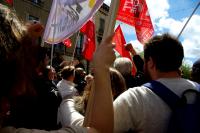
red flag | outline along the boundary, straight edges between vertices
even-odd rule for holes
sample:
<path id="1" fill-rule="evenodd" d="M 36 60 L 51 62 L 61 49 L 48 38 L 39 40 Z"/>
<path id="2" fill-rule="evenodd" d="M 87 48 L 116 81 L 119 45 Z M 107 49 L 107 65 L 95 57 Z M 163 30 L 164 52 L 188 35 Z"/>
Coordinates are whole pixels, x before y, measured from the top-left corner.
<path id="1" fill-rule="evenodd" d="M 122 57 L 126 57 L 130 59 L 132 61 L 131 55 L 130 55 L 129 51 L 126 50 L 125 47 L 126 42 L 122 31 L 120 25 L 116 28 L 115 33 L 115 34 L 113 38 L 113 42 L 116 44 L 115 49 Z M 134 76 L 136 72 L 136 70 L 133 62 L 133 66 L 132 73 Z"/>
<path id="2" fill-rule="evenodd" d="M 80 33 L 81 31 L 84 35 L 84 46 L 82 52 L 82 56 L 83 54 L 84 58 L 90 61 L 92 60 L 93 54 L 96 48 L 95 39 L 95 26 L 93 21 L 91 20 L 90 20 L 80 29 Z"/>
<path id="3" fill-rule="evenodd" d="M 13 0 L 5 0 L 6 2 L 7 3 L 12 6 L 13 4 Z"/>
<path id="4" fill-rule="evenodd" d="M 117 17 L 117 20 L 119 20 L 130 25 L 135 26 L 135 27 L 137 38 L 140 42 L 144 44 L 144 42 L 151 38 L 154 32 L 154 30 L 149 13 L 148 12 L 148 8 L 145 0 L 120 0 L 120 4 Z"/>
<path id="5" fill-rule="evenodd" d="M 63 44 L 68 48 L 72 46 L 71 40 L 68 38 L 64 40 L 63 39 Z"/>

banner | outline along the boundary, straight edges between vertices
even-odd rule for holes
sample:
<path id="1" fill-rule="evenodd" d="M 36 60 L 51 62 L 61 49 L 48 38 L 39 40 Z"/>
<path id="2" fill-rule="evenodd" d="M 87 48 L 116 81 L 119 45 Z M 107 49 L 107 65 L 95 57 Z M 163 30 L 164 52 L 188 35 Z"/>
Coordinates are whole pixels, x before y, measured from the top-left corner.
<path id="1" fill-rule="evenodd" d="M 148 10 L 148 8 L 145 0 L 121 0 L 120 2 L 120 6 L 118 11 L 117 20 L 119 20 L 132 26 L 135 26 L 136 33 L 138 40 L 142 43 L 143 43 L 149 39 L 150 38 L 151 38 L 154 32 L 154 29 L 151 20 Z"/>
<path id="2" fill-rule="evenodd" d="M 83 25 L 85 23 L 89 20 L 100 7 L 103 3 L 104 0 L 53 0 L 52 6 L 51 9 L 46 26 L 43 38 L 45 42 L 52 44 L 58 43 L 63 41 L 65 38 L 69 38 L 72 34 L 79 30 Z"/>

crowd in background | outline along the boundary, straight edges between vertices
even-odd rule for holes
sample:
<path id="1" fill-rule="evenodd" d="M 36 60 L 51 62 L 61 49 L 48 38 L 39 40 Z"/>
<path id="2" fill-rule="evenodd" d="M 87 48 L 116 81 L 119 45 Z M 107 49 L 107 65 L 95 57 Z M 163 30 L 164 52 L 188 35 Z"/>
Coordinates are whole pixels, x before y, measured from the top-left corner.
<path id="1" fill-rule="evenodd" d="M 81 62 L 74 61 L 69 63 L 60 56 L 56 56 L 53 60 L 53 65 L 50 67 L 50 58 L 48 50 L 37 43 L 36 39 L 42 35 L 44 28 L 41 24 L 31 22 L 24 24 L 20 22 L 14 14 L 6 7 L 0 4 L 0 78 L 1 87 L 0 92 L 0 121 L 1 127 L 0 132 L 12 132 L 15 130 L 21 131 L 23 129 L 6 129 L 6 127 L 25 128 L 22 132 L 31 132 L 27 129 L 41 129 L 34 132 L 55 130 L 65 132 L 92 132 L 98 131 L 103 132 L 128 132 L 132 131 L 144 133 L 160 133 L 165 132 L 170 112 L 170 108 L 150 90 L 141 85 L 152 80 L 157 80 L 173 90 L 177 95 L 181 95 L 182 91 L 188 88 L 197 89 L 196 84 L 200 82 L 200 61 L 195 62 L 192 68 L 191 76 L 191 80 L 181 78 L 181 72 L 180 67 L 184 56 L 182 44 L 172 36 L 168 34 L 154 37 L 147 42 L 144 47 L 144 57 L 141 57 L 130 44 L 126 44 L 126 49 L 132 54 L 133 62 L 130 59 L 122 57 L 115 59 L 112 42 L 112 36 L 103 41 L 94 56 L 94 69 L 91 73 L 87 73 Z M 87 106 L 99 106 L 98 111 L 103 114 L 109 108 L 110 117 L 107 114 L 105 119 L 94 115 L 97 109 Z M 86 120 L 89 121 L 89 127 L 95 128 L 91 130 L 83 127 Z M 110 108 L 102 105 L 108 103 L 103 103 L 104 99 L 111 103 Z M 132 76 L 132 67 L 136 66 L 137 73 Z M 89 104 L 99 100 L 101 104 Z M 106 124 L 105 125 L 99 124 L 99 121 Z M 112 97 L 109 96 L 111 91 Z M 110 88 L 110 92 L 106 90 Z"/>

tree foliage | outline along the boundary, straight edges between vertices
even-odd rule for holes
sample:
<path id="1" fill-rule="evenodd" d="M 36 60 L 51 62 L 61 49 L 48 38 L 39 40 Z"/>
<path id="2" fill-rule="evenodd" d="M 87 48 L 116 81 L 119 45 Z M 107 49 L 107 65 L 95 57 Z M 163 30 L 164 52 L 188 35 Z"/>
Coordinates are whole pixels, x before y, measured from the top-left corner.
<path id="1" fill-rule="evenodd" d="M 183 78 L 190 79 L 191 75 L 191 66 L 185 63 L 183 63 L 181 67 L 182 75 Z"/>

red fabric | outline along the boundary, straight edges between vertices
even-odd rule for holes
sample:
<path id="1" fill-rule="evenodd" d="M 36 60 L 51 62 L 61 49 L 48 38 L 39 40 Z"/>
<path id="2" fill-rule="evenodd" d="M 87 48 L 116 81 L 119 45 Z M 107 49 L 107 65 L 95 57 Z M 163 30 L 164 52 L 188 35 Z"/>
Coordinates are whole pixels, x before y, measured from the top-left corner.
<path id="1" fill-rule="evenodd" d="M 122 57 L 126 57 L 130 59 L 132 61 L 131 55 L 130 55 L 129 51 L 126 50 L 125 47 L 126 42 L 122 31 L 120 25 L 116 28 L 115 33 L 115 34 L 113 38 L 113 42 L 116 44 L 115 49 Z M 132 62 L 133 64 L 132 74 L 135 75 L 136 71 L 134 64 L 134 62 Z"/>
<path id="2" fill-rule="evenodd" d="M 150 38 L 151 38 L 154 32 L 154 30 L 149 13 L 148 12 L 148 8 L 145 0 L 120 0 L 120 4 L 117 16 L 117 20 L 119 20 L 130 25 L 135 26 L 135 27 L 137 38 L 142 44 Z"/>
<path id="3" fill-rule="evenodd" d="M 95 39 L 95 25 L 93 21 L 89 20 L 80 30 L 80 32 L 84 34 L 85 35 L 84 38 L 84 47 L 82 51 L 82 55 L 85 56 L 83 57 L 89 61 L 91 61 L 93 56 L 93 54 L 96 48 Z"/>
<path id="4" fill-rule="evenodd" d="M 12 6 L 13 4 L 13 0 L 5 0 L 6 2 L 7 3 Z"/>
<path id="5" fill-rule="evenodd" d="M 71 40 L 68 38 L 63 41 L 64 45 L 68 48 L 72 46 Z"/>

